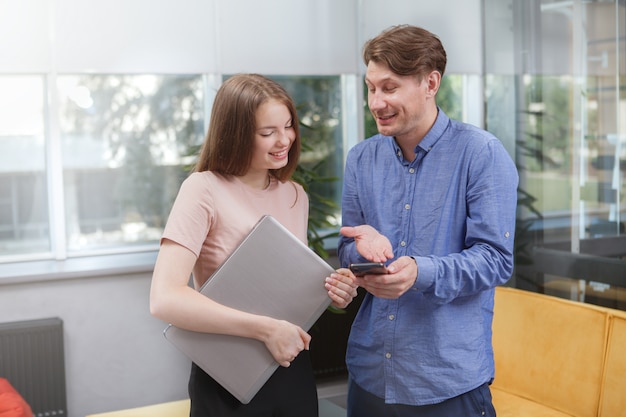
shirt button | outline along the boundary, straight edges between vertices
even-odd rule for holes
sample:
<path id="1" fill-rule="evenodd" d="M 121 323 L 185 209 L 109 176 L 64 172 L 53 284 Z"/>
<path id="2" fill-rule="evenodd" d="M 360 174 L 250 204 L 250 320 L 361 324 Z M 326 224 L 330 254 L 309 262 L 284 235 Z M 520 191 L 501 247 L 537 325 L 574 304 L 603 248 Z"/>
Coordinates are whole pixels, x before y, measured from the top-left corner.
<path id="1" fill-rule="evenodd" d="M 405 204 L 405 209 L 408 209 L 406 210 L 410 209 L 410 204 Z"/>
<path id="2" fill-rule="evenodd" d="M 387 352 L 385 355 L 386 358 L 389 359 L 391 358 L 391 353 Z"/>
<path id="3" fill-rule="evenodd" d="M 394 320 L 395 319 L 395 315 L 391 314 L 388 316 L 389 321 L 390 320 Z"/>
<path id="4" fill-rule="evenodd" d="M 406 246 L 406 242 L 405 241 L 401 241 L 403 242 L 400 242 L 400 244 L 402 247 Z"/>
<path id="5" fill-rule="evenodd" d="M 409 171 L 409 173 L 413 174 L 414 172 L 415 174 L 415 169 L 414 168 L 410 168 Z"/>
<path id="6" fill-rule="evenodd" d="M 505 232 L 504 236 L 506 237 L 504 238 L 509 238 L 510 234 L 508 231 L 506 232 Z"/>

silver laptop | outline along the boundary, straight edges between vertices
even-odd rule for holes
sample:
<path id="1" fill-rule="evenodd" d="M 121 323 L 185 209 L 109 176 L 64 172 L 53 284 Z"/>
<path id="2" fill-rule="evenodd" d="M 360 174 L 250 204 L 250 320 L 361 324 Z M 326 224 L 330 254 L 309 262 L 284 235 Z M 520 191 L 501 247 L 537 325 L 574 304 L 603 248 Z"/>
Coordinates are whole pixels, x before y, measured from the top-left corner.
<path id="1" fill-rule="evenodd" d="M 262 217 L 243 241 L 201 288 L 200 292 L 220 303 L 244 311 L 286 320 L 298 325 L 307 332 L 329 305 L 331 301 L 324 286 L 324 280 L 334 269 L 274 218 L 266 215 Z M 241 402 L 247 405 L 279 366 L 261 341 L 233 336 L 193 332 L 170 325 L 163 331 L 166 338 Z"/>

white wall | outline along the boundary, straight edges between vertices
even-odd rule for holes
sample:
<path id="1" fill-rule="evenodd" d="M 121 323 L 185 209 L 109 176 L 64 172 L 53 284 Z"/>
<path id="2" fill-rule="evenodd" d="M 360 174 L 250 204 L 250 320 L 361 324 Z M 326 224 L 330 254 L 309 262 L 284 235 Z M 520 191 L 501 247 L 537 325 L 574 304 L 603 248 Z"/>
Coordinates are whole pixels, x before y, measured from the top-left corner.
<path id="1" fill-rule="evenodd" d="M 446 50 L 448 60 L 447 73 L 475 74 L 482 74 L 482 43 L 481 0 L 440 0 L 436 1 L 414 0 L 364 0 L 361 20 L 363 27 L 363 40 L 367 40 L 389 26 L 400 24 L 410 24 L 423 27 L 439 36 Z"/>
<path id="2" fill-rule="evenodd" d="M 88 414 L 144 405 L 171 400 L 186 398 L 186 383 L 190 365 L 187 359 L 166 341 L 162 334 L 165 324 L 150 316 L 148 308 L 148 295 L 150 283 L 150 273 L 135 274 L 4 285 L 0 286 L 0 318 L 2 322 L 9 322 L 60 316 L 64 324 L 66 382 L 69 417 L 83 417 Z"/>
<path id="3" fill-rule="evenodd" d="M 45 74 L 93 72 L 106 73 L 198 73 L 217 74 L 249 71 L 277 75 L 360 74 L 363 69 L 360 56 L 362 43 L 390 25 L 405 23 L 421 25 L 439 35 L 448 51 L 448 73 L 482 74 L 481 0 L 265 0 L 0 0 L 0 74 L 38 73 Z M 148 315 L 149 271 L 112 276 L 91 271 L 90 277 L 19 283 L 4 283 L 0 275 L 0 322 L 57 316 L 64 320 L 69 417 L 82 417 L 88 414 L 185 398 L 189 363 L 161 337 L 164 324 Z M 18 267 L 29 269 L 28 263 Z"/>
<path id="4" fill-rule="evenodd" d="M 482 69 L 481 0 L 475 0 L 308 0 L 109 0 L 105 2 L 93 0 L 0 0 L 0 73 L 63 73 L 86 72 L 131 73 L 229 73 L 250 71 L 276 75 L 305 74 L 346 74 L 359 72 L 362 65 L 360 55 L 362 43 L 388 26 L 405 23 L 420 25 L 440 36 L 448 52 L 450 73 L 480 74 Z"/>

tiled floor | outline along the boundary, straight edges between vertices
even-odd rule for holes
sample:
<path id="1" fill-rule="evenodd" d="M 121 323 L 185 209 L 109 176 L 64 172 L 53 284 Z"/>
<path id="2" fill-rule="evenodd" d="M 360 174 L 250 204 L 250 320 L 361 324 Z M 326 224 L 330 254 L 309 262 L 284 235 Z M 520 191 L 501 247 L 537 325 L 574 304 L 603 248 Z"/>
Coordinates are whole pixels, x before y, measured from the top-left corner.
<path id="1" fill-rule="evenodd" d="M 318 409 L 319 413 L 319 417 L 347 417 L 347 410 L 337 405 L 326 399 L 319 399 L 319 407 Z"/>
<path id="2" fill-rule="evenodd" d="M 320 400 L 320 417 L 346 417 L 346 407 L 347 383 L 346 377 L 340 377 L 340 378 L 325 380 L 318 383 L 318 397 Z"/>

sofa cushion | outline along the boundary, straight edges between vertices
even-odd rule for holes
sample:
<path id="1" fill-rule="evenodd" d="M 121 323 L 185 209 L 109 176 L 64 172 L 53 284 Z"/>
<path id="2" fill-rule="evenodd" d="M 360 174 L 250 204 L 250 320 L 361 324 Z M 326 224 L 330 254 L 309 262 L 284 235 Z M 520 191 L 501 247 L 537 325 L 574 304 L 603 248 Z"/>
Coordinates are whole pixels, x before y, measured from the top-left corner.
<path id="1" fill-rule="evenodd" d="M 496 372 L 493 387 L 539 403 L 549 408 L 575 416 L 592 417 L 597 415 L 603 372 L 603 365 L 609 314 L 602 308 L 512 288 L 499 287 L 496 291 L 493 331 L 493 338 Z"/>
<path id="2" fill-rule="evenodd" d="M 100 414 L 93 414 L 86 417 L 188 417 L 190 412 L 190 401 L 188 400 L 182 400 L 170 402 L 123 410 L 108 412 Z"/>
<path id="3" fill-rule="evenodd" d="M 603 382 L 603 389 L 599 415 L 601 417 L 626 417 L 626 313 L 620 311 L 616 311 L 612 313 L 608 347 L 605 368 L 605 372 Z"/>
<path id="4" fill-rule="evenodd" d="M 570 415 L 550 408 L 538 403 L 498 389 L 493 386 L 491 390 L 494 406 L 496 411 L 497 417 L 571 417 Z"/>
<path id="5" fill-rule="evenodd" d="M 4 378 L 0 378 L 0 417 L 34 417 L 30 407 L 22 397 L 9 382 L 9 381 Z"/>

